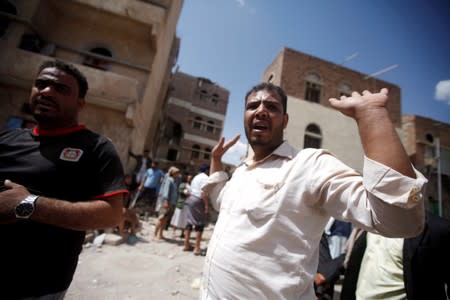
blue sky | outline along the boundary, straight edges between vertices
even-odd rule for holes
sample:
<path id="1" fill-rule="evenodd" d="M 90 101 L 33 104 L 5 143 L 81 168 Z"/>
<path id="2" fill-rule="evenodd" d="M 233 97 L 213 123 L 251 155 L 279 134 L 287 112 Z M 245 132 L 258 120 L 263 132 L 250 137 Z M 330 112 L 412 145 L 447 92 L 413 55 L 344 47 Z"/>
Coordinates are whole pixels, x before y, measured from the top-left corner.
<path id="1" fill-rule="evenodd" d="M 402 93 L 402 113 L 420 115 L 450 124 L 450 0 L 333 0 L 185 0 L 177 28 L 177 35 L 182 41 L 178 60 L 179 70 L 194 76 L 206 77 L 230 91 L 229 104 L 223 134 L 227 140 L 240 132 L 241 138 L 237 146 L 224 157 L 224 162 L 237 163 L 245 148 L 246 141 L 243 129 L 243 98 L 247 90 L 261 80 L 265 68 L 272 62 L 284 46 L 336 63 L 342 63 L 350 56 L 357 53 L 354 58 L 345 62 L 343 66 L 369 74 L 397 64 L 398 67 L 376 77 L 400 86 Z"/>

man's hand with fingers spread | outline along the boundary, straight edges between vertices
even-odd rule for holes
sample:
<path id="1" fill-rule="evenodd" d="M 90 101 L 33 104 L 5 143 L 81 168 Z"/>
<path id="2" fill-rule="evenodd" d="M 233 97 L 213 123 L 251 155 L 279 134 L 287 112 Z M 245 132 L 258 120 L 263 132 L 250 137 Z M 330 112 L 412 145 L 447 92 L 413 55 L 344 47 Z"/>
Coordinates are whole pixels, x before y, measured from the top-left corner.
<path id="1" fill-rule="evenodd" d="M 342 113 L 358 121 L 359 120 L 371 114 L 376 111 L 383 109 L 386 113 L 386 105 L 388 97 L 388 91 L 385 87 L 377 93 L 372 93 L 366 90 L 361 93 L 356 92 L 352 92 L 351 97 L 341 96 L 340 99 L 333 98 L 329 99 L 331 106 Z"/>
<path id="2" fill-rule="evenodd" d="M 240 137 L 238 133 L 234 138 L 227 142 L 226 143 L 224 137 L 221 137 L 218 144 L 212 149 L 212 157 L 211 161 L 210 174 L 222 170 L 222 165 L 221 161 L 222 157 L 232 146 L 236 144 Z"/>

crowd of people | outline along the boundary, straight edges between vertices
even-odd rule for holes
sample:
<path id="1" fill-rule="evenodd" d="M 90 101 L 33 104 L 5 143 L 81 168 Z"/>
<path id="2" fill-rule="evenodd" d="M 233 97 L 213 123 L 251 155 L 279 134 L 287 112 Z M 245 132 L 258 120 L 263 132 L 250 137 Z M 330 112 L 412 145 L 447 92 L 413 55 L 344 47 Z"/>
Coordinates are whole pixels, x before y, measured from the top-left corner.
<path id="1" fill-rule="evenodd" d="M 136 159 L 137 163 L 144 164 L 150 160 L 150 167 L 143 171 L 138 165 L 134 170 L 140 170 L 142 176 L 138 177 L 139 173 L 125 175 L 129 183 L 129 204 L 124 209 L 124 220 L 130 213 L 135 216 L 134 223 L 128 222 L 129 231 L 126 232 L 119 226 L 119 234 L 131 243 L 136 242 L 136 229 L 139 217 L 146 221 L 151 217 L 157 217 L 157 222 L 152 240 L 157 241 L 166 240 L 165 231 L 172 227 L 172 238 L 179 238 L 183 240 L 183 251 L 191 251 L 196 255 L 205 255 L 205 250 L 200 247 L 204 228 L 206 224 L 209 211 L 209 203 L 208 196 L 201 190 L 208 177 L 210 165 L 206 164 L 200 165 L 198 173 L 194 176 L 186 172 L 182 173 L 180 169 L 171 165 L 166 172 L 160 169 L 157 161 L 153 160 L 146 150 L 147 161 Z M 190 242 L 192 230 L 195 232 L 195 241 L 193 246 Z M 133 154 L 132 158 L 140 158 Z M 176 231 L 181 230 L 178 236 Z M 142 179 L 139 183 L 138 178 Z"/>
<path id="2" fill-rule="evenodd" d="M 38 126 L 33 129 L 8 129 L 0 133 L 0 179 L 3 183 L 0 193 L 0 235 L 6 243 L 0 248 L 2 288 L 0 292 L 5 299 L 22 299 L 59 300 L 63 298 L 72 280 L 87 230 L 117 227 L 120 235 L 135 237 L 139 226 L 139 217 L 157 216 L 157 222 L 152 237 L 155 242 L 165 240 L 166 230 L 172 226 L 174 237 L 181 229 L 183 251 L 192 251 L 194 255 L 206 255 L 199 299 L 333 299 L 333 283 L 344 273 L 343 299 L 449 299 L 450 221 L 432 216 L 425 217 L 423 192 L 427 179 L 412 166 L 386 110 L 388 91 L 384 89 L 374 93 L 367 91 L 329 100 L 331 107 L 354 119 L 357 125 L 364 151 L 364 169 L 362 175 L 346 165 L 325 149 L 296 149 L 283 139 L 283 131 L 288 124 L 287 97 L 281 87 L 265 82 L 252 88 L 244 97 L 244 130 L 253 154 L 229 176 L 222 166 L 222 156 L 239 140 L 237 135 L 228 142 L 222 137 L 212 151 L 210 164 L 202 164 L 194 177 L 173 165 L 164 173 L 146 149 L 141 157 L 130 153 L 137 163 L 134 173 L 125 176 L 121 161 L 111 141 L 78 123 L 78 115 L 84 105 L 88 84 L 84 75 L 73 66 L 59 61 L 46 61 L 39 67 L 29 100 L 30 108 Z M 199 245 L 211 205 L 219 214 L 211 239 L 205 252 Z M 192 230 L 195 234 L 194 246 L 190 241 Z"/>

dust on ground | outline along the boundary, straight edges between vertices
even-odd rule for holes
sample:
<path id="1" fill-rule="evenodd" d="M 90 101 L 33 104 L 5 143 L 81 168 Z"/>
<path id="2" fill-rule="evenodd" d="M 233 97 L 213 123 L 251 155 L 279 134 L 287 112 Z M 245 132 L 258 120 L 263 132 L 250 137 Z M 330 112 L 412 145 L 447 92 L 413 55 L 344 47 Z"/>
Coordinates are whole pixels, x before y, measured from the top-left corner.
<path id="1" fill-rule="evenodd" d="M 107 245 L 103 243 L 99 248 L 90 242 L 84 245 L 73 281 L 66 294 L 65 300 L 84 300 L 97 299 L 120 300 L 131 299 L 135 300 L 146 299 L 171 299 L 175 300 L 188 299 L 199 299 L 199 283 L 202 273 L 204 256 L 196 256 L 191 252 L 182 251 L 183 240 L 179 236 L 181 231 L 177 230 L 175 238 L 171 228 L 165 232 L 166 240 L 157 242 L 152 240 L 155 225 L 157 221 L 154 217 L 148 220 L 141 222 L 142 228 L 137 234 L 138 240 L 135 244 L 128 244 L 124 242 L 118 245 Z M 206 249 L 214 227 L 210 225 L 205 228 L 202 240 L 202 249 Z M 191 236 L 191 243 L 193 244 L 194 232 Z"/>

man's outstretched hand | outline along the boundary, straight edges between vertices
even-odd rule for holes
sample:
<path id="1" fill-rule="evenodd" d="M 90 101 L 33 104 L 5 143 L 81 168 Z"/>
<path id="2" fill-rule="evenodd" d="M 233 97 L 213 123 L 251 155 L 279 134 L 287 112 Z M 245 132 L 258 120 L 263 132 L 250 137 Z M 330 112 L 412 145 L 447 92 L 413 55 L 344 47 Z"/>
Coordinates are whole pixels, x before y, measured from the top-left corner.
<path id="1" fill-rule="evenodd" d="M 385 87 L 377 93 L 372 93 L 366 90 L 361 93 L 356 92 L 352 92 L 351 97 L 343 96 L 340 97 L 340 100 L 335 98 L 330 98 L 329 101 L 332 107 L 344 114 L 356 120 L 360 120 L 360 119 L 372 114 L 377 111 L 381 110 L 386 110 L 386 105 L 388 97 L 388 91 Z"/>

